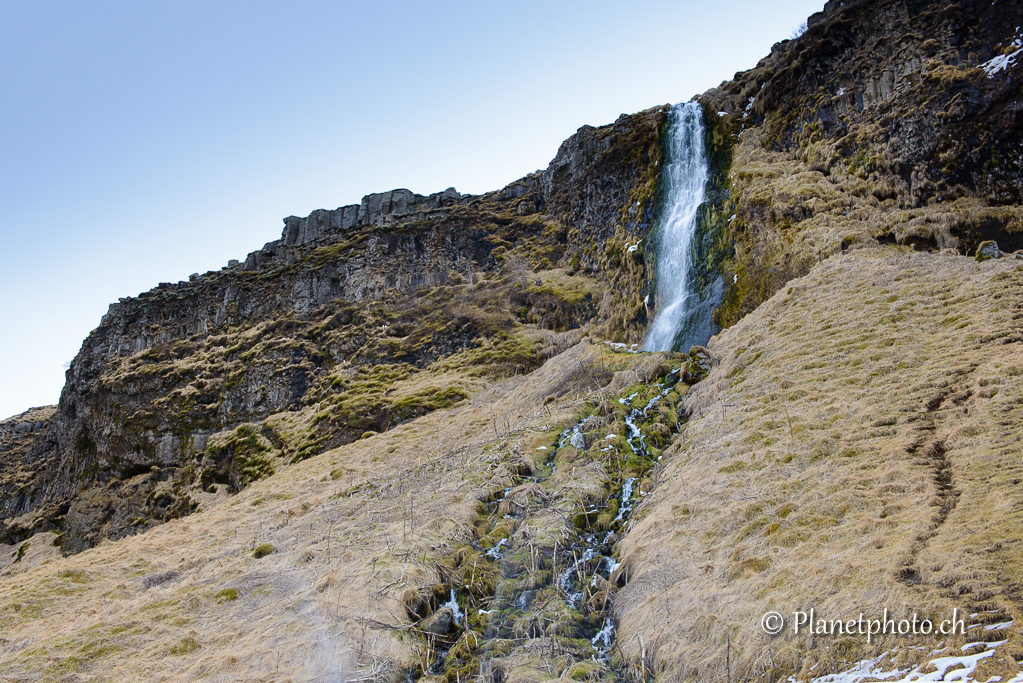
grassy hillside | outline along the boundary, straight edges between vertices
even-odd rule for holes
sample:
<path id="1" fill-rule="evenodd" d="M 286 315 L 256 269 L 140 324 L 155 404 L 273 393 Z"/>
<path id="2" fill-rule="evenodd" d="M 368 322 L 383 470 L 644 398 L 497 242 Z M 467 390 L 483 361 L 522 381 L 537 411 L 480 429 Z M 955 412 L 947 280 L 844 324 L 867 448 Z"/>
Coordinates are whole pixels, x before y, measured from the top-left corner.
<path id="1" fill-rule="evenodd" d="M 709 680 L 814 679 L 885 653 L 886 671 L 934 671 L 927 661 L 975 641 L 996 643 L 967 680 L 1016 676 L 1023 650 L 1013 623 L 1019 618 L 1020 440 L 1023 364 L 1023 263 L 1012 258 L 989 261 L 889 247 L 829 259 L 710 343 L 710 375 L 661 393 L 671 376 L 701 377 L 686 356 L 619 353 L 585 339 L 530 374 L 488 383 L 461 403 L 276 471 L 233 496 L 210 496 L 192 516 L 64 559 L 47 531 L 1 553 L 0 668 L 10 680 L 333 680 L 339 670 L 349 680 L 464 680 L 483 673 L 485 680 Z M 829 618 L 919 613 L 937 619 L 957 608 L 972 628 L 965 638 L 826 636 L 765 635 L 759 620 L 768 609 L 787 614 L 812 608 Z M 579 538 L 608 534 L 620 563 L 605 580 L 594 564 L 582 564 L 581 598 L 569 601 L 574 584 L 556 581 Z M 639 395 L 666 398 L 639 427 L 651 450 L 648 462 L 627 454 L 622 405 Z M 605 613 L 617 624 L 617 640 L 604 660 L 590 641 Z M 625 478 L 634 477 L 637 507 L 631 518 L 618 516 Z M 454 596 L 463 621 L 431 632 Z M 581 424 L 581 443 L 557 447 Z M 525 591 L 533 606 L 515 607 Z"/>
<path id="2" fill-rule="evenodd" d="M 1023 416 L 1023 262 L 1011 259 L 980 263 L 970 258 L 886 248 L 832 258 L 788 286 L 737 325 L 716 337 L 709 346 L 719 359 L 711 373 L 686 399 L 689 421 L 682 436 L 665 454 L 665 465 L 620 549 L 630 582 L 616 597 L 620 644 L 632 660 L 640 659 L 643 639 L 649 668 L 667 680 L 722 680 L 729 655 L 734 681 L 800 673 L 800 680 L 849 668 L 856 661 L 899 648 L 892 660 L 903 666 L 923 662 L 942 642 L 950 652 L 965 642 L 1009 640 L 979 669 L 975 680 L 1018 674 L 1023 651 L 1017 628 L 985 628 L 1022 618 L 1020 600 L 1023 454 L 1018 427 Z M 863 637 L 765 635 L 758 622 L 769 609 L 786 614 L 811 608 L 830 619 L 880 616 L 885 608 L 903 615 L 974 614 L 968 638 L 884 638 L 869 646 Z"/>
<path id="3" fill-rule="evenodd" d="M 390 430 L 291 465 L 233 495 L 210 496 L 194 515 L 69 557 L 61 557 L 52 533 L 37 534 L 21 545 L 0 547 L 0 669 L 9 680 L 156 681 L 235 680 L 285 681 L 342 680 L 401 680 L 407 672 L 426 673 L 440 648 L 460 643 L 475 666 L 498 657 L 511 680 L 542 680 L 591 655 L 592 647 L 581 653 L 574 614 L 538 608 L 533 617 L 551 621 L 490 653 L 480 651 L 488 626 L 474 612 L 494 603 L 497 586 L 514 580 L 484 553 L 502 530 L 542 567 L 549 548 L 564 547 L 586 522 L 587 501 L 603 500 L 634 464 L 614 456 L 594 435 L 615 427 L 614 413 L 592 421 L 589 452 L 569 447 L 560 452 L 542 487 L 535 482 L 563 429 L 606 400 L 607 391 L 641 388 L 644 379 L 669 369 L 661 356 L 613 353 L 605 346 L 582 342 L 531 373 L 494 383 L 454 408 L 441 409 Z M 416 615 L 439 611 L 453 589 L 468 616 L 462 627 L 434 638 Z M 489 501 L 504 500 L 495 515 Z M 455 681 L 457 666 L 445 672 Z"/>

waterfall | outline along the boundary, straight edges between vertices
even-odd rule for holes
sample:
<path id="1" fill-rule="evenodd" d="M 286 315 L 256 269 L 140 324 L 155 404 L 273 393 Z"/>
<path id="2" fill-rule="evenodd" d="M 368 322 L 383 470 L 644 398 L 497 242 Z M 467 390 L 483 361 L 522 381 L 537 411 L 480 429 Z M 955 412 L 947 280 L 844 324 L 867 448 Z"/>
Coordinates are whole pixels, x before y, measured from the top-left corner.
<path id="1" fill-rule="evenodd" d="M 674 104 L 669 115 L 669 133 L 666 148 L 667 164 L 663 171 L 664 200 L 658 235 L 655 302 L 657 314 L 644 345 L 646 351 L 663 351 L 681 347 L 682 342 L 705 344 L 710 335 L 712 323 L 707 310 L 702 310 L 700 298 L 695 290 L 694 259 L 698 207 L 704 202 L 709 174 L 705 148 L 701 106 L 696 102 Z"/>

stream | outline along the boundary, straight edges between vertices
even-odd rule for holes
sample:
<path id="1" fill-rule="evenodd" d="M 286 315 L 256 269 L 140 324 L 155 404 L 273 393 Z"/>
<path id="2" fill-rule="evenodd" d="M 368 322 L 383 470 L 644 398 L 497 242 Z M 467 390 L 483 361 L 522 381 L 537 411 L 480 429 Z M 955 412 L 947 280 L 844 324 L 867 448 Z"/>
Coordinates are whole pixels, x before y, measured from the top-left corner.
<path id="1" fill-rule="evenodd" d="M 612 550 L 626 529 L 632 513 L 645 494 L 639 483 L 660 458 L 659 452 L 652 452 L 643 426 L 660 420 L 674 437 L 680 427 L 676 405 L 665 405 L 657 415 L 650 414 L 672 393 L 679 381 L 682 368 L 676 368 L 657 381 L 614 400 L 622 407 L 603 419 L 590 414 L 562 431 L 551 446 L 543 465 L 534 476 L 516 477 L 517 485 L 498 491 L 487 504 L 486 534 L 473 542 L 473 549 L 494 566 L 496 577 L 492 594 L 483 600 L 473 600 L 466 591 L 452 588 L 449 602 L 438 606 L 450 608 L 475 640 L 471 658 L 464 650 L 457 654 L 458 644 L 443 649 L 439 643 L 427 673 L 456 681 L 484 673 L 485 668 L 522 642 L 545 637 L 552 654 L 601 664 L 619 675 L 612 659 L 616 635 L 612 610 L 616 571 L 621 567 Z M 543 547 L 515 532 L 543 511 L 553 497 L 550 482 L 561 454 L 578 467 L 578 454 L 606 460 L 605 469 L 610 477 L 609 494 L 603 501 L 575 510 L 566 542 Z M 521 494 L 524 484 L 533 484 L 525 506 L 509 498 L 517 488 Z M 614 434 L 613 426 L 623 422 L 622 435 Z"/>

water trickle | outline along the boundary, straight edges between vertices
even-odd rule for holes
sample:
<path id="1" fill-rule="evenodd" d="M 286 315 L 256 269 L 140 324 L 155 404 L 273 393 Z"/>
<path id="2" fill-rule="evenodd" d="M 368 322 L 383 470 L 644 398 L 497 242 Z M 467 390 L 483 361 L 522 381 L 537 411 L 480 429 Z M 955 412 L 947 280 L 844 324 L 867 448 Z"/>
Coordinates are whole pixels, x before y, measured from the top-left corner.
<path id="1" fill-rule="evenodd" d="M 604 627 L 592 638 L 591 642 L 598 651 L 600 658 L 603 659 L 609 652 L 614 636 L 614 625 L 611 619 L 607 617 Z"/>
<path id="2" fill-rule="evenodd" d="M 509 539 L 505 538 L 499 541 L 495 546 L 489 549 L 486 553 L 487 556 L 493 559 L 503 559 L 503 555 L 501 553 L 501 547 L 505 545 Z"/>
<path id="3" fill-rule="evenodd" d="M 624 405 L 631 405 L 631 401 L 637 396 L 639 392 L 635 392 L 629 396 L 618 399 L 619 404 Z"/>
<path id="4" fill-rule="evenodd" d="M 636 480 L 635 478 L 630 478 L 625 481 L 622 486 L 621 504 L 618 515 L 614 521 L 624 519 L 624 516 L 631 512 L 633 508 L 632 497 L 633 490 Z"/>
<path id="5" fill-rule="evenodd" d="M 456 625 L 461 625 L 461 620 L 464 616 L 464 615 L 459 606 L 454 589 L 450 589 L 450 601 L 440 606 L 441 609 L 446 608 L 450 608 L 452 612 L 454 621 Z"/>
<path id="6" fill-rule="evenodd" d="M 555 474 L 555 460 L 563 448 L 571 448 L 570 459 L 606 452 L 602 444 L 614 444 L 608 462 L 620 465 L 607 496 L 577 507 L 571 523 L 576 526 L 560 545 L 544 546 L 514 532 L 520 526 L 513 522 L 496 534 L 499 504 L 514 488 L 496 489 L 485 505 L 490 517 L 486 535 L 471 543 L 486 563 L 498 570 L 492 594 L 484 599 L 473 597 L 471 582 L 462 586 L 460 595 L 452 588 L 450 600 L 437 608 L 451 608 L 456 621 L 476 637 L 480 671 L 490 656 L 486 641 L 516 642 L 544 637 L 549 617 L 571 611 L 574 619 L 561 625 L 572 629 L 573 637 L 590 640 L 592 649 L 582 658 L 591 658 L 607 668 L 615 680 L 624 680 L 610 654 L 615 641 L 615 627 L 610 610 L 621 564 L 614 556 L 614 547 L 645 494 L 640 488 L 642 474 L 656 462 L 640 426 L 648 422 L 647 412 L 663 411 L 661 405 L 681 377 L 678 367 L 641 391 L 617 400 L 625 410 L 615 412 L 628 428 L 598 431 L 606 421 L 591 415 L 562 430 L 545 453 L 543 467 L 535 476 L 515 478 L 519 486 L 526 480 L 541 486 Z M 448 676 L 473 663 L 461 649 L 442 650 L 453 643 L 439 640 L 426 673 Z M 514 517 L 524 520 L 553 502 L 542 497 L 523 499 L 522 512 Z M 617 517 L 610 521 L 602 516 L 617 501 Z M 673 401 L 668 410 L 678 409 Z"/>
<path id="7" fill-rule="evenodd" d="M 644 351 L 670 351 L 692 338 L 693 343 L 705 343 L 703 317 L 700 313 L 693 272 L 698 208 L 704 202 L 709 172 L 705 149 L 702 110 L 697 101 L 673 105 L 669 117 L 670 132 L 666 146 L 667 162 L 664 171 L 665 203 L 658 233 L 656 304 L 658 312 L 644 344 Z"/>

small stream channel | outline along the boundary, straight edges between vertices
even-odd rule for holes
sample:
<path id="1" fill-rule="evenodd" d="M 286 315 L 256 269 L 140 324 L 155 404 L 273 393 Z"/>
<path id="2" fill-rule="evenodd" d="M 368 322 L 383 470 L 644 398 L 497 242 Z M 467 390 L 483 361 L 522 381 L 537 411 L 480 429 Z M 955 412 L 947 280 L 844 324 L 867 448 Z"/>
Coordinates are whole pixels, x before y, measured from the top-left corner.
<path id="1" fill-rule="evenodd" d="M 479 536 L 473 543 L 472 586 L 480 576 L 489 576 L 494 589 L 485 595 L 464 585 L 451 587 L 449 601 L 437 607 L 451 609 L 461 630 L 446 639 L 434 639 L 427 675 L 454 682 L 475 679 L 502 681 L 501 658 L 540 638 L 552 659 L 559 658 L 568 667 L 577 665 L 611 669 L 616 680 L 620 678 L 621 658 L 614 655 L 616 633 L 611 609 L 620 565 L 613 552 L 643 494 L 640 483 L 661 457 L 652 440 L 665 448 L 681 427 L 677 409 L 686 390 L 679 381 L 683 367 L 676 367 L 655 382 L 631 387 L 610 406 L 608 400 L 563 432 L 549 445 L 544 463 L 530 476 L 518 476 L 516 485 L 497 492 L 486 504 L 486 516 L 477 527 Z M 575 506 L 570 516 L 560 513 L 565 518 L 563 543 L 540 544 L 523 527 L 536 523 L 558 503 L 553 478 L 563 460 L 577 467 L 597 461 L 608 475 L 603 497 Z M 481 559 L 488 567 L 480 570 Z"/>

